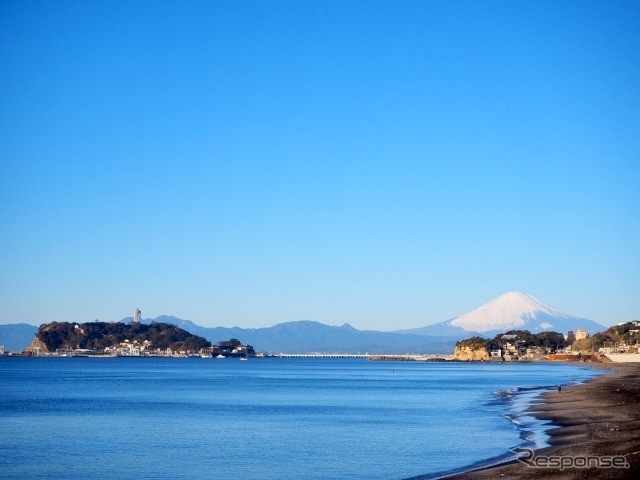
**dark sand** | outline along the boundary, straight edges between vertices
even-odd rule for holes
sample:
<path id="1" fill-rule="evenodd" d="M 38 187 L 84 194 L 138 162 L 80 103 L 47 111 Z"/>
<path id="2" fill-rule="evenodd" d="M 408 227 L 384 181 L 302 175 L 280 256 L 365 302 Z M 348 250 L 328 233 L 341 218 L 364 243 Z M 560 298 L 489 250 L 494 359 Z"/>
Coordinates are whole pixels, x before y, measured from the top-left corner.
<path id="1" fill-rule="evenodd" d="M 534 452 L 535 456 L 575 457 L 580 456 L 623 456 L 630 468 L 542 468 L 538 466 L 530 466 L 516 461 L 480 470 L 451 476 L 446 479 L 572 479 L 640 479 L 640 363 L 591 364 L 617 373 L 600 376 L 584 384 L 564 387 L 560 393 L 555 391 L 543 394 L 531 410 L 532 414 L 539 419 L 550 420 L 559 427 L 549 431 L 551 446 Z M 617 462 L 626 463 L 621 457 Z"/>

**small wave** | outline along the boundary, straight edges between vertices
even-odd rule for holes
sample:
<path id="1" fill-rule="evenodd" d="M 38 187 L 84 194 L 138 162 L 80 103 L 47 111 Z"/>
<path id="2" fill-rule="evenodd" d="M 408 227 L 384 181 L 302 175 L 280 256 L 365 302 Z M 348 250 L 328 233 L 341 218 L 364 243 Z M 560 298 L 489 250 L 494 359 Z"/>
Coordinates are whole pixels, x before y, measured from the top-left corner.
<path id="1" fill-rule="evenodd" d="M 514 395 L 518 391 L 518 387 L 514 387 L 516 388 L 511 388 L 500 390 L 493 392 L 496 397 L 499 398 L 508 398 Z"/>
<path id="2" fill-rule="evenodd" d="M 528 387 L 513 387 L 496 391 L 493 392 L 493 398 L 486 403 L 490 406 L 494 405 L 515 404 L 517 399 L 522 398 L 527 407 L 529 405 L 535 396 L 548 390 L 555 388 L 551 386 L 532 386 Z M 526 394 L 536 394 L 531 396 Z"/>
<path id="3" fill-rule="evenodd" d="M 518 415 L 512 414 L 508 414 L 504 416 L 509 419 L 512 423 L 518 426 L 522 425 L 522 423 L 519 419 Z"/>
<path id="4" fill-rule="evenodd" d="M 518 393 L 530 392 L 547 390 L 555 387 L 556 386 L 542 385 L 537 385 L 539 386 L 512 387 L 500 390 L 494 392 L 494 395 L 500 398 L 509 398 Z"/>

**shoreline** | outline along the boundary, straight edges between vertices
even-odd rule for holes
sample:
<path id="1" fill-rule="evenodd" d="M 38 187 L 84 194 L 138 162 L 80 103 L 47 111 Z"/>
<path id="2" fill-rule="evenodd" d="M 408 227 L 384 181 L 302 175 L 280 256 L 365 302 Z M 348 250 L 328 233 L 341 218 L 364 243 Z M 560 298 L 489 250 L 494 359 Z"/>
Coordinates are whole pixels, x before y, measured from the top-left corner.
<path id="1" fill-rule="evenodd" d="M 439 477 L 447 480 L 492 479 L 499 477 L 514 479 L 554 479 L 558 480 L 591 479 L 607 480 L 629 478 L 640 478 L 640 371 L 640 363 L 616 363 L 596 364 L 590 363 L 591 367 L 612 371 L 611 374 L 597 376 L 583 383 L 563 387 L 562 392 L 552 391 L 542 393 L 528 409 L 528 413 L 540 421 L 550 422 L 550 427 L 547 431 L 549 446 L 535 450 L 528 464 L 521 461 L 513 460 L 463 472 L 450 474 Z M 584 462 L 591 462 L 587 469 Z M 561 469 L 559 463 L 565 463 Z M 616 467 L 609 467 L 612 462 Z M 575 466 L 568 463 L 575 462 Z"/>

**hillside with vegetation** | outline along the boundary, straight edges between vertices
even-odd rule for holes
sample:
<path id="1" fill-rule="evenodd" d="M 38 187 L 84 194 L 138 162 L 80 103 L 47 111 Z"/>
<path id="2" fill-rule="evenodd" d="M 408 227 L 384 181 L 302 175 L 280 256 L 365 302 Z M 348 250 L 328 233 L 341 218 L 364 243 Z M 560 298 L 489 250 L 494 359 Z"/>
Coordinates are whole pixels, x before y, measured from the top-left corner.
<path id="1" fill-rule="evenodd" d="M 456 347 L 467 348 L 473 350 L 478 350 L 483 349 L 488 352 L 490 347 L 490 340 L 477 336 L 476 336 L 466 339 L 456 342 Z"/>
<path id="2" fill-rule="evenodd" d="M 503 334 L 498 334 L 489 341 L 490 348 L 498 348 L 504 343 L 503 336 L 515 335 L 518 342 L 527 347 L 542 347 L 554 352 L 559 349 L 566 347 L 568 344 L 563 334 L 561 333 L 550 331 L 546 331 L 538 333 L 532 333 L 526 330 L 511 330 Z"/>
<path id="3" fill-rule="evenodd" d="M 598 351 L 601 349 L 607 349 L 614 351 L 623 348 L 628 351 L 633 350 L 638 351 L 638 345 L 640 341 L 640 322 L 634 321 L 613 326 L 604 331 L 589 337 L 575 341 L 573 345 L 573 350 L 585 352 L 588 351 Z"/>
<path id="4" fill-rule="evenodd" d="M 456 342 L 456 346 L 470 348 L 475 350 L 480 349 L 484 349 L 488 350 L 498 348 L 504 344 L 504 336 L 515 336 L 520 343 L 528 347 L 544 347 L 553 350 L 565 347 L 567 343 L 563 334 L 556 332 L 550 332 L 532 333 L 526 330 L 512 330 L 499 334 L 490 339 L 486 339 L 482 337 L 476 336 Z"/>

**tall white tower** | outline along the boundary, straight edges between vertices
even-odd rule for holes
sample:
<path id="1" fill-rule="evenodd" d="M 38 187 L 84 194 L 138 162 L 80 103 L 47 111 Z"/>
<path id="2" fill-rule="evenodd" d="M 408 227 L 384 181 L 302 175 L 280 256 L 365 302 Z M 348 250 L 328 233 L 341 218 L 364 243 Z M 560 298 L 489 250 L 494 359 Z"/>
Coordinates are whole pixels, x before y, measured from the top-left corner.
<path id="1" fill-rule="evenodd" d="M 132 324 L 140 324 L 141 320 L 141 311 L 139 308 L 135 308 L 137 309 L 134 312 L 134 316 L 132 322 Z"/>

